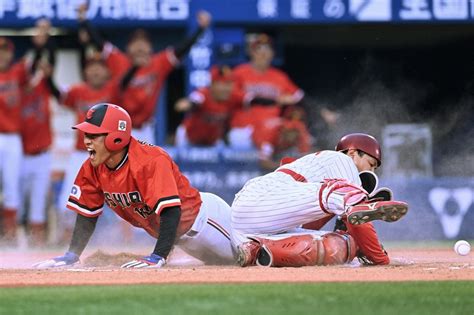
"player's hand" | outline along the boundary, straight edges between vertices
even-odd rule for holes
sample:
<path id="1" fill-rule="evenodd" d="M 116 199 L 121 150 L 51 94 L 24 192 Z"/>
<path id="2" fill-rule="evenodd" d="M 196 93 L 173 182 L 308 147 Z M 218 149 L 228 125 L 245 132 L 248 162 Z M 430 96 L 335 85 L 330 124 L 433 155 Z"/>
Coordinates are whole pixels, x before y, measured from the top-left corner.
<path id="1" fill-rule="evenodd" d="M 185 112 L 190 110 L 192 106 L 190 101 L 186 98 L 180 98 L 175 104 L 175 110 L 178 112 Z"/>
<path id="2" fill-rule="evenodd" d="M 78 6 L 76 10 L 77 10 L 77 17 L 80 22 L 84 21 L 87 19 L 87 15 L 88 5 L 87 1 Z"/>
<path id="3" fill-rule="evenodd" d="M 132 269 L 154 268 L 159 268 L 166 264 L 166 260 L 160 256 L 156 254 L 151 254 L 151 255 L 144 257 L 143 258 L 131 261 L 122 265 L 121 268 Z"/>
<path id="4" fill-rule="evenodd" d="M 294 105 L 295 101 L 295 99 L 293 95 L 288 94 L 284 94 L 277 97 L 276 101 L 278 105 L 282 106 L 289 105 Z"/>
<path id="5" fill-rule="evenodd" d="M 198 25 L 202 28 L 208 28 L 211 22 L 212 18 L 211 14 L 209 12 L 202 10 L 197 13 L 197 21 Z"/>
<path id="6" fill-rule="evenodd" d="M 79 261 L 79 256 L 76 254 L 72 252 L 66 252 L 65 255 L 56 257 L 52 259 L 44 261 L 38 263 L 33 265 L 34 268 L 39 269 L 54 268 L 72 265 Z"/>

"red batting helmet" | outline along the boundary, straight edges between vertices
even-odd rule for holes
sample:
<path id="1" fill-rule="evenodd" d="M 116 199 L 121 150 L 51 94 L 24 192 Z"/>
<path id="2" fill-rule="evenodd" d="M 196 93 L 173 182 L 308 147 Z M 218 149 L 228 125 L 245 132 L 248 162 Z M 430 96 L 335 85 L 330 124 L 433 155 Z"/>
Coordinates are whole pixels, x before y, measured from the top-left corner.
<path id="1" fill-rule="evenodd" d="M 121 149 L 128 145 L 130 141 L 132 125 L 130 116 L 122 107 L 113 104 L 101 103 L 95 105 L 88 110 L 85 121 L 72 127 L 73 129 L 77 129 L 90 134 L 107 134 L 105 141 L 105 147 L 110 151 L 116 151 Z"/>
<path id="2" fill-rule="evenodd" d="M 336 146 L 335 151 L 343 151 L 351 149 L 356 149 L 362 151 L 367 154 L 373 157 L 377 160 L 379 166 L 381 165 L 382 155 L 380 146 L 377 140 L 372 136 L 367 134 L 361 133 L 355 133 L 346 135 L 341 138 Z"/>
<path id="3" fill-rule="evenodd" d="M 231 68 L 230 67 L 225 65 L 221 66 L 216 65 L 211 68 L 210 72 L 211 74 L 211 78 L 213 82 L 220 81 L 231 81 L 235 80 L 235 78 Z"/>

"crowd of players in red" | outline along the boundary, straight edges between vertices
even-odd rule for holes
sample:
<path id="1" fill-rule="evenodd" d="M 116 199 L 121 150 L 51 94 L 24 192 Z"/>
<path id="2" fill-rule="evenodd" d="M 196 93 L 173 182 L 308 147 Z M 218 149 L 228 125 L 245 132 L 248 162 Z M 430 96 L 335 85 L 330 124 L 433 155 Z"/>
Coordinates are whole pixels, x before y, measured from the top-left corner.
<path id="1" fill-rule="evenodd" d="M 83 121 L 87 110 L 93 105 L 99 103 L 114 103 L 122 106 L 130 113 L 136 138 L 154 143 L 153 123 L 157 103 L 162 87 L 168 76 L 178 65 L 211 22 L 211 16 L 206 12 L 200 12 L 197 17 L 199 29 L 180 44 L 155 53 L 150 39 L 144 30 L 136 30 L 130 38 L 124 52 L 109 42 L 103 40 L 86 18 L 86 7 L 78 11 L 78 36 L 81 47 L 82 82 L 72 86 L 66 90 L 59 88 L 52 78 L 55 64 L 55 45 L 50 33 L 51 24 L 45 19 L 37 21 L 30 51 L 17 62 L 13 62 L 15 51 L 14 41 L 7 37 L 0 37 L 0 135 L 7 137 L 0 142 L 0 153 L 13 151 L 9 135 L 21 136 L 22 156 L 10 156 L 11 160 L 24 161 L 23 157 L 33 157 L 50 150 L 53 137 L 51 125 L 50 97 L 54 97 L 62 105 L 73 111 L 78 122 Z M 305 94 L 284 72 L 272 66 L 274 51 L 272 40 L 267 34 L 255 34 L 248 43 L 249 62 L 231 68 L 226 65 L 214 65 L 211 69 L 211 85 L 194 91 L 174 104 L 176 111 L 185 113 L 184 119 L 178 128 L 175 137 L 177 146 L 212 146 L 224 144 L 237 149 L 257 149 L 262 167 L 267 171 L 277 167 L 281 156 L 292 155 L 300 156 L 311 151 L 312 140 L 307 128 L 302 101 Z M 3 202 L 1 238 L 7 243 L 16 239 L 17 214 L 16 203 Z M 28 223 L 28 230 L 33 244 L 41 245 L 45 243 L 44 223 L 43 219 Z M 12 163 L 2 162 L 0 168 L 3 178 L 4 202 L 10 175 L 6 170 Z M 86 150 L 80 135 L 76 142 L 76 150 Z M 19 169 L 25 167 L 20 163 Z"/>

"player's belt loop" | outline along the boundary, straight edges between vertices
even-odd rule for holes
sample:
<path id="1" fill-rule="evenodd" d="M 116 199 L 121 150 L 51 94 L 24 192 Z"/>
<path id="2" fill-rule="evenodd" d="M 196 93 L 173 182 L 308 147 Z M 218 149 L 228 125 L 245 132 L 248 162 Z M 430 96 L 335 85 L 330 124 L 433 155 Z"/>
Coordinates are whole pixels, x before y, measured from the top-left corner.
<path id="1" fill-rule="evenodd" d="M 299 182 L 307 182 L 306 178 L 302 175 L 295 172 L 289 169 L 283 168 L 277 170 L 278 172 L 282 172 L 293 177 L 293 179 Z"/>

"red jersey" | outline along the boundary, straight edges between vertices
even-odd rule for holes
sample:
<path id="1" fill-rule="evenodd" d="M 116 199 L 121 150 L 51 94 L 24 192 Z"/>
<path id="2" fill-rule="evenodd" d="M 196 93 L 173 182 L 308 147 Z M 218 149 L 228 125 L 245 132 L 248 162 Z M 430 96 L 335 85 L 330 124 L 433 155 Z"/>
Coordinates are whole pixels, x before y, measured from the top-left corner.
<path id="1" fill-rule="evenodd" d="M 23 89 L 21 113 L 21 132 L 24 154 L 36 154 L 48 149 L 52 142 L 52 134 L 50 120 L 50 91 L 44 78 L 35 87 Z"/>
<path id="2" fill-rule="evenodd" d="M 144 229 L 152 236 L 157 238 L 160 221 L 159 214 L 166 207 L 181 206 L 181 216 L 177 234 L 178 238 L 191 228 L 198 214 L 202 202 L 198 191 L 190 185 L 189 181 L 180 171 L 178 167 L 168 154 L 159 147 L 139 142 L 132 137 L 128 152 L 121 163 L 112 171 L 104 163 L 94 168 L 89 160 L 85 161 L 77 176 L 68 201 L 67 207 L 84 216 L 91 217 L 99 216 L 102 212 L 104 202 L 118 215 L 133 225 Z"/>
<path id="3" fill-rule="evenodd" d="M 298 120 L 291 120 L 279 118 L 272 119 L 269 119 L 255 127 L 252 137 L 255 145 L 260 151 L 260 159 L 270 159 L 274 153 L 278 153 L 292 149 L 297 149 L 298 153 L 304 154 L 309 153 L 311 146 L 311 137 L 304 123 Z M 284 133 L 295 133 L 295 135 L 288 135 L 291 137 L 296 137 L 293 142 L 289 142 L 284 135 Z"/>
<path id="4" fill-rule="evenodd" d="M 27 81 L 27 72 L 25 62 L 20 62 L 13 65 L 6 71 L 0 73 L 0 133 L 16 133 L 20 132 L 21 100 L 21 90 Z"/>
<path id="5" fill-rule="evenodd" d="M 302 99 L 304 95 L 303 91 L 297 87 L 283 71 L 273 67 L 269 67 L 266 71 L 262 72 L 255 69 L 249 62 L 238 66 L 234 70 L 234 74 L 238 83 L 244 92 L 255 97 L 261 97 L 269 99 L 276 99 L 280 96 L 285 95 L 293 95 L 296 103 Z M 281 109 L 275 104 L 275 106 L 261 106 L 256 104 L 247 111 L 237 114 L 233 123 L 233 127 L 243 127 L 251 124 L 256 126 L 264 120 L 271 118 L 278 117 Z"/>
<path id="6" fill-rule="evenodd" d="M 103 53 L 104 58 L 112 78 L 122 78 L 125 73 L 127 72 L 131 65 L 127 55 L 122 52 L 112 44 L 108 42 L 104 44 Z"/>
<path id="7" fill-rule="evenodd" d="M 227 125 L 232 113 L 241 108 L 244 100 L 244 96 L 241 92 L 234 90 L 227 101 L 216 101 L 211 94 L 210 88 L 202 88 L 191 93 L 188 100 L 198 105 L 194 108 L 192 113 L 184 120 L 183 124 L 186 129 L 188 139 L 192 144 L 201 145 L 213 145 L 217 140 L 222 139 L 226 131 Z"/>
<path id="8" fill-rule="evenodd" d="M 63 100 L 62 103 L 66 106 L 75 111 L 77 124 L 84 121 L 86 117 L 86 114 L 90 107 L 98 103 L 108 103 L 119 104 L 119 91 L 117 81 L 111 80 L 104 85 L 101 89 L 94 89 L 84 82 L 73 86 L 62 96 Z M 83 141 L 83 133 L 79 132 L 76 139 L 76 150 L 86 150 Z"/>
<path id="9" fill-rule="evenodd" d="M 123 91 L 122 98 L 123 107 L 127 110 L 130 115 L 132 120 L 132 124 L 134 128 L 141 128 L 142 125 L 150 120 L 154 115 L 157 102 L 159 98 L 162 87 L 170 73 L 179 62 L 172 49 L 167 49 L 152 56 L 150 63 L 144 67 L 140 67 L 134 75 L 127 88 Z M 115 48 L 106 56 L 107 64 L 112 71 L 123 75 L 132 65 L 130 61 L 124 53 Z"/>

